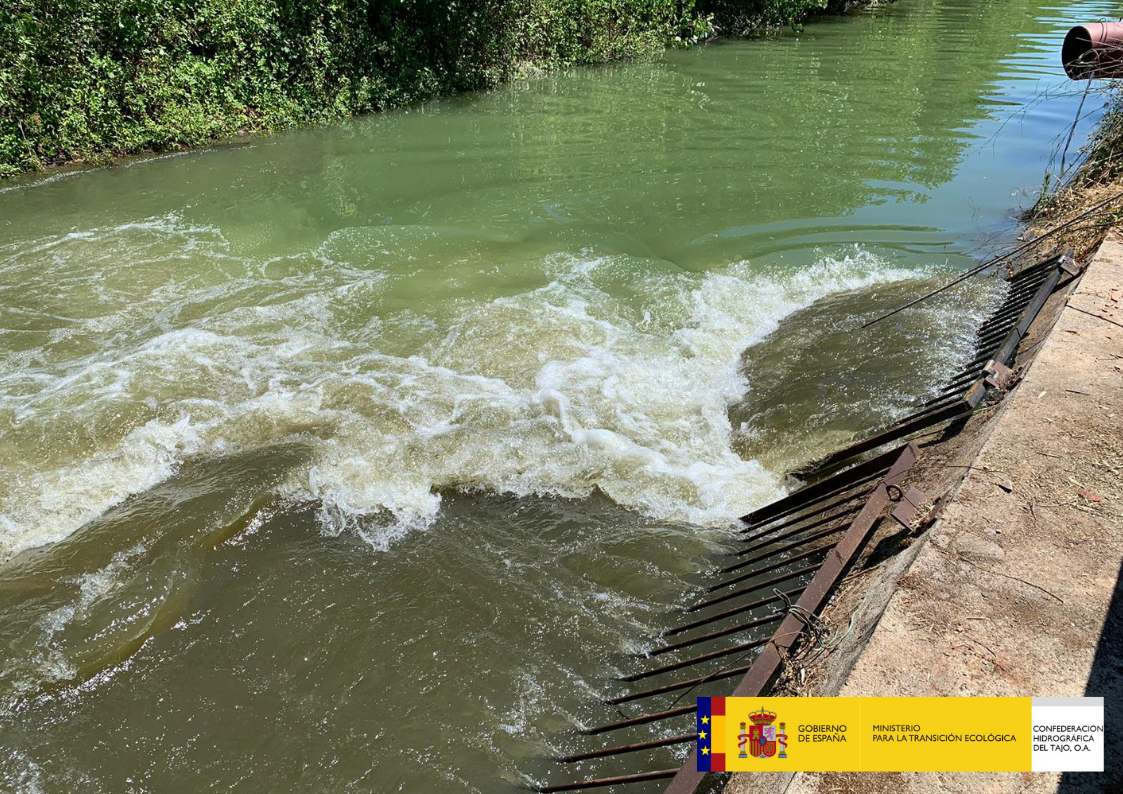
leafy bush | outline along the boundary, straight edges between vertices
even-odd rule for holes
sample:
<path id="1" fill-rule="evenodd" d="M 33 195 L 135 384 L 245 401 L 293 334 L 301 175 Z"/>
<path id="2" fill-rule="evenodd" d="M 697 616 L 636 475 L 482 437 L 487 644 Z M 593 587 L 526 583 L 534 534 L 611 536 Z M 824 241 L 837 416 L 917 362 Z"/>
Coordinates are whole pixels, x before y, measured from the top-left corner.
<path id="1" fill-rule="evenodd" d="M 103 159 L 118 154 L 189 146 L 238 134 L 320 122 L 424 100 L 443 93 L 486 88 L 533 69 L 602 62 L 653 54 L 669 46 L 688 46 L 710 33 L 710 13 L 760 23 L 789 21 L 825 0 L 6 0 L 0 6 L 0 178 L 66 161 Z"/>

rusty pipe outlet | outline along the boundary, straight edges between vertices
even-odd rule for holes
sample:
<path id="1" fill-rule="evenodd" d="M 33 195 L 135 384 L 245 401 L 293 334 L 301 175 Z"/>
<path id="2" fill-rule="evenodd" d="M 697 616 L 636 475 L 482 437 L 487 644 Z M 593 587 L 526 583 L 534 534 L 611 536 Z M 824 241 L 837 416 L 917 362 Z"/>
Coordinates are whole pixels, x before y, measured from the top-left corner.
<path id="1" fill-rule="evenodd" d="M 1065 37 L 1062 47 L 1061 59 L 1067 75 L 1074 80 L 1123 77 L 1123 22 L 1109 22 L 1105 23 L 1090 23 L 1073 27 Z"/>

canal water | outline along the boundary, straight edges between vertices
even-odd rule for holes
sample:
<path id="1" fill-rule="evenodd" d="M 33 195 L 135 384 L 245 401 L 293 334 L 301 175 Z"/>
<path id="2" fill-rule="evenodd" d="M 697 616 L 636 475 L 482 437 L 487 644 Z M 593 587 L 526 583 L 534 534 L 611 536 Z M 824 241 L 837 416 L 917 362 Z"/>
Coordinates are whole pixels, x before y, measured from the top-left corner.
<path id="1" fill-rule="evenodd" d="M 343 124 L 91 170 L 64 171 L 0 185 L 0 790 L 16 792 L 507 792 L 560 774 L 545 758 L 582 747 L 573 730 L 619 716 L 598 704 L 690 596 L 741 514 L 785 493 L 784 473 L 906 407 L 967 358 L 974 324 L 1002 293 L 999 282 L 981 279 L 867 332 L 860 324 L 1010 244 L 1077 112 L 1083 87 L 1065 83 L 1056 56 L 1068 25 L 1118 14 L 1117 3 L 1016 0 L 906 0 L 760 40 L 720 42 L 645 63 L 575 71 Z M 612 766 L 612 772 L 677 764 L 683 747 Z M 1072 149 L 1082 144 L 1101 101 L 1090 95 Z"/>

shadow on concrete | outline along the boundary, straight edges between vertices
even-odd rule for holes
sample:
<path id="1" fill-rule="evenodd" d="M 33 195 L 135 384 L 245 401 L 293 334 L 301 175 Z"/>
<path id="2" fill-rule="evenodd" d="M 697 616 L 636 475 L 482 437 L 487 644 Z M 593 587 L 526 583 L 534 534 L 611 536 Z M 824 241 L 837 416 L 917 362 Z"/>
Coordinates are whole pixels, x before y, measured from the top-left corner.
<path id="1" fill-rule="evenodd" d="M 1120 572 L 1097 648 L 1085 693 L 1086 696 L 1103 696 L 1105 709 L 1105 771 L 1101 773 L 1063 773 L 1058 788 L 1059 794 L 1123 794 L 1123 571 Z"/>

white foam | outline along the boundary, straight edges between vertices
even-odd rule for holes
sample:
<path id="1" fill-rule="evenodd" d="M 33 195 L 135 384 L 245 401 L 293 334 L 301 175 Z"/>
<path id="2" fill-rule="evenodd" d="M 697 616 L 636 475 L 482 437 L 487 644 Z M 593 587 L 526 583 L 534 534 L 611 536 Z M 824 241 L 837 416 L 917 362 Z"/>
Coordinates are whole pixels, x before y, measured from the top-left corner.
<path id="1" fill-rule="evenodd" d="M 0 443 L 0 559 L 27 547 L 58 540 L 122 499 L 169 477 L 188 457 L 263 447 L 299 433 L 313 439 L 312 464 L 287 480 L 284 495 L 318 501 L 325 531 L 357 530 L 379 549 L 411 529 L 427 527 L 439 512 L 444 488 L 584 497 L 597 488 L 622 505 L 668 520 L 720 526 L 781 493 L 774 473 L 731 452 L 728 407 L 747 387 L 738 365 L 741 352 L 770 334 L 784 317 L 828 294 L 913 276 L 861 251 L 792 273 L 760 273 L 744 262 L 699 276 L 660 270 L 632 258 L 555 255 L 542 264 L 549 282 L 520 294 L 462 303 L 435 315 L 385 314 L 348 325 L 354 312 L 394 281 L 384 272 L 343 267 L 320 257 L 283 263 L 279 280 L 264 275 L 272 265 L 235 260 L 215 230 L 192 229 L 166 218 L 66 240 L 68 255 L 104 273 L 106 253 L 128 249 L 152 266 L 132 274 L 138 289 L 98 297 L 103 309 L 65 339 L 78 352 L 69 355 L 48 338 L 32 354 L 0 366 L 0 408 L 17 430 Z M 161 256 L 190 248 L 199 286 L 179 277 L 183 261 L 160 266 Z M 68 281 L 74 302 L 89 302 L 104 281 L 93 277 Z M 378 352 L 388 339 L 413 341 L 413 356 Z M 58 252 L 39 241 L 23 266 Z M 142 294 L 146 324 L 136 312 Z M 8 265 L 22 257 L 7 251 Z"/>
<path id="2" fill-rule="evenodd" d="M 14 794 L 43 794 L 46 790 L 43 786 L 41 767 L 23 752 L 19 750 L 12 750 L 7 753 L 7 758 L 15 767 L 13 772 L 0 777 L 0 782 L 6 782 L 12 784 Z"/>
<path id="3" fill-rule="evenodd" d="M 59 638 L 73 622 L 86 620 L 91 609 L 117 589 L 129 572 L 131 563 L 145 551 L 140 545 L 116 553 L 104 567 L 66 581 L 68 585 L 76 585 L 78 589 L 76 597 L 44 615 L 36 624 L 29 661 L 36 672 L 32 677 L 14 677 L 14 692 L 25 694 L 35 691 L 46 682 L 60 682 L 72 680 L 78 675 L 78 671 L 59 642 Z"/>

